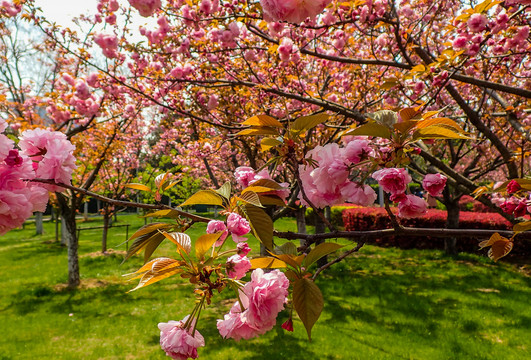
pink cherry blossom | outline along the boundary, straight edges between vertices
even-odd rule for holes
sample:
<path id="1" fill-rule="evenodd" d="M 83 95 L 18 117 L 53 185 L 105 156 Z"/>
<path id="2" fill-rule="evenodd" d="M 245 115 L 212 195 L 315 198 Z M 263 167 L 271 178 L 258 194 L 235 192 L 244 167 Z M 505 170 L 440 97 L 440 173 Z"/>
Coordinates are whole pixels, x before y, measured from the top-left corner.
<path id="1" fill-rule="evenodd" d="M 508 194 L 512 194 L 517 192 L 521 189 L 521 185 L 515 180 L 511 180 L 507 185 L 507 192 Z"/>
<path id="2" fill-rule="evenodd" d="M 295 23 L 300 23 L 309 17 L 313 18 L 324 10 L 324 9 L 332 0 L 260 0 L 261 5 L 264 12 L 264 17 L 266 20 L 281 21 L 285 21 Z"/>
<path id="3" fill-rule="evenodd" d="M 277 269 L 265 274 L 262 269 L 256 269 L 251 275 L 251 281 L 245 285 L 243 291 L 247 296 L 249 300 L 247 320 L 251 325 L 260 328 L 266 328 L 271 329 L 275 324 L 277 315 L 284 307 L 288 293 L 289 281 L 285 275 Z"/>
<path id="4" fill-rule="evenodd" d="M 188 318 L 188 316 L 180 321 L 170 321 L 167 323 L 159 323 L 158 327 L 160 330 L 160 344 L 162 348 L 171 359 L 184 360 L 191 358 L 196 359 L 198 356 L 197 348 L 205 346 L 205 342 L 203 337 L 196 329 L 193 337 L 189 330 L 183 328 Z"/>
<path id="5" fill-rule="evenodd" d="M 161 7 L 161 0 L 128 0 L 131 6 L 132 6 L 138 10 L 141 16 L 146 17 L 153 15 L 153 13 Z"/>
<path id="6" fill-rule="evenodd" d="M 299 165 L 299 171 L 304 190 L 305 195 L 316 207 L 321 208 L 343 202 L 344 198 L 340 191 L 348 184 L 349 169 L 343 160 L 343 151 L 338 144 L 332 143 L 323 147 L 317 146 L 306 154 L 306 158 L 311 159 L 313 163 L 318 163 L 316 168 L 313 164 Z M 301 192 L 299 198 L 303 204 L 308 205 Z"/>
<path id="7" fill-rule="evenodd" d="M 66 137 L 63 133 L 49 131 L 41 129 L 36 129 L 32 130 L 27 130 L 23 132 L 19 144 L 23 154 L 38 162 L 36 166 L 36 177 L 47 179 L 51 179 L 61 183 L 70 184 L 73 172 L 76 168 L 73 152 L 75 148 Z M 52 191 L 61 191 L 62 188 L 54 186 L 47 186 Z"/>
<path id="8" fill-rule="evenodd" d="M 22 165 L 23 161 L 23 159 L 19 154 L 18 150 L 14 149 L 10 150 L 7 157 L 5 157 L 5 162 L 8 166 L 13 167 Z"/>
<path id="9" fill-rule="evenodd" d="M 525 200 L 521 200 L 516 207 L 513 212 L 515 217 L 521 217 L 525 215 L 527 210 L 527 203 Z"/>
<path id="10" fill-rule="evenodd" d="M 391 194 L 397 194 L 405 192 L 408 183 L 412 181 L 411 177 L 404 168 L 387 168 L 385 169 L 379 170 L 373 173 L 372 176 L 379 184 L 383 190 Z"/>
<path id="11" fill-rule="evenodd" d="M 5 12 L 5 14 L 9 17 L 13 17 L 17 15 L 21 10 L 22 9 L 21 5 L 17 5 L 6 0 L 5 0 L 1 2 L 0 13 Z"/>
<path id="12" fill-rule="evenodd" d="M 251 167 L 247 167 L 243 166 L 235 169 L 235 171 L 234 175 L 238 184 L 242 186 L 244 188 L 248 186 L 249 186 L 250 181 L 254 180 L 256 173 Z"/>
<path id="13" fill-rule="evenodd" d="M 436 173 L 438 174 L 427 174 L 424 178 L 422 182 L 423 187 L 430 195 L 435 197 L 437 196 L 441 196 L 446 184 L 447 178 L 446 176 Z"/>
<path id="14" fill-rule="evenodd" d="M 502 203 L 499 205 L 502 210 L 506 213 L 509 214 L 513 214 L 515 209 L 516 209 L 519 204 L 519 200 L 517 198 L 513 197 L 507 199 Z"/>
<path id="15" fill-rule="evenodd" d="M 246 256 L 251 250 L 247 242 L 241 242 L 237 244 L 237 248 L 238 252 L 237 253 L 242 256 Z"/>
<path id="16" fill-rule="evenodd" d="M 248 240 L 243 236 L 250 232 L 251 228 L 249 222 L 238 214 L 236 213 L 230 213 L 227 219 L 227 228 L 232 235 L 233 240 L 237 243 Z"/>
<path id="17" fill-rule="evenodd" d="M 15 228 L 22 226 L 25 220 L 32 215 L 33 206 L 31 202 L 28 201 L 28 192 L 24 189 L 18 189 L 14 190 L 0 190 L 0 236 Z"/>
<path id="18" fill-rule="evenodd" d="M 246 272 L 251 268 L 251 263 L 247 257 L 237 254 L 228 258 L 226 265 L 227 273 L 227 277 L 238 280 L 245 276 Z"/>
<path id="19" fill-rule="evenodd" d="M 410 218 L 417 217 L 421 216 L 427 212 L 427 204 L 425 200 L 417 196 L 413 195 L 406 195 L 406 197 L 399 202 L 398 207 L 398 216 L 402 218 Z"/>
<path id="20" fill-rule="evenodd" d="M 89 98 L 91 94 L 87 84 L 84 80 L 80 79 L 77 79 L 75 83 L 75 89 L 76 87 L 75 95 L 80 99 L 85 100 Z"/>
<path id="21" fill-rule="evenodd" d="M 245 339 L 249 339 L 260 335 L 272 329 L 276 322 L 276 318 L 278 314 L 284 307 L 288 293 L 289 281 L 285 275 L 278 270 L 274 270 L 266 274 L 262 269 L 255 269 L 251 275 L 251 281 L 246 284 L 240 293 L 240 300 L 245 309 L 241 309 L 240 302 L 236 302 L 231 309 L 229 313 L 224 316 L 224 320 L 218 320 L 217 326 L 220 333 L 224 338 L 232 338 L 236 340 Z"/>
<path id="22" fill-rule="evenodd" d="M 94 35 L 94 42 L 101 48 L 104 55 L 109 58 L 114 58 L 118 55 L 116 51 L 118 47 L 118 41 L 117 37 L 113 34 L 107 34 L 99 33 Z"/>
<path id="23" fill-rule="evenodd" d="M 368 185 L 358 184 L 350 181 L 347 185 L 341 188 L 341 193 L 344 197 L 346 201 L 362 206 L 369 206 L 373 204 L 376 200 L 377 196 L 375 191 Z"/>
<path id="24" fill-rule="evenodd" d="M 292 332 L 294 331 L 293 322 L 292 318 L 290 317 L 287 321 L 282 324 L 281 327 L 287 331 Z"/>
<path id="25" fill-rule="evenodd" d="M 224 222 L 222 221 L 216 220 L 212 220 L 208 222 L 206 231 L 208 234 L 212 234 L 220 232 L 222 232 L 220 238 L 216 241 L 215 246 L 221 246 L 228 235 L 228 231 L 226 226 Z"/>
<path id="26" fill-rule="evenodd" d="M 4 160 L 9 154 L 12 149 L 13 149 L 14 141 L 10 139 L 6 136 L 4 134 L 0 134 L 0 161 Z"/>
<path id="27" fill-rule="evenodd" d="M 2 118 L 0 118 L 0 133 L 4 132 L 6 129 L 8 125 L 6 120 Z"/>
<path id="28" fill-rule="evenodd" d="M 485 30 L 488 21 L 485 15 L 477 13 L 476 13 L 472 15 L 471 15 L 467 22 L 468 28 L 473 32 L 480 32 L 484 30 Z"/>
<path id="29" fill-rule="evenodd" d="M 343 152 L 343 155 L 346 160 L 352 163 L 356 164 L 363 160 L 367 159 L 371 155 L 373 154 L 373 150 L 369 145 L 369 140 L 364 140 L 356 139 L 349 142 L 346 146 Z"/>

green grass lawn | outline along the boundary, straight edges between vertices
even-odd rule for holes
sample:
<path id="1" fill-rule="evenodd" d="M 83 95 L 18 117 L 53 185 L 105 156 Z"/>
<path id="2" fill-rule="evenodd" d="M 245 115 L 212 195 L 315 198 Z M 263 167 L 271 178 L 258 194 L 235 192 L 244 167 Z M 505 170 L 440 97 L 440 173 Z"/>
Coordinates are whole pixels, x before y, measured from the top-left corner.
<path id="1" fill-rule="evenodd" d="M 301 321 L 295 320 L 295 333 L 287 333 L 278 326 L 288 317 L 282 312 L 277 327 L 261 338 L 237 342 L 221 339 L 214 324 L 231 306 L 233 294 L 228 291 L 220 295 L 219 301 L 202 314 L 198 328 L 204 336 L 207 346 L 199 350 L 200 359 L 479 359 L 525 359 L 531 352 L 531 278 L 515 266 L 469 255 L 450 258 L 438 251 L 407 251 L 366 246 L 357 254 L 334 267 L 316 281 L 325 298 L 325 309 L 312 334 L 313 340 L 309 344 Z M 100 249 L 100 229 L 81 232 L 80 246 L 81 290 L 70 291 L 60 285 L 67 281 L 66 249 L 54 242 L 53 224 L 45 224 L 45 235 L 35 236 L 34 225 L 28 224 L 25 230 L 15 230 L 0 238 L 0 318 L 2 333 L 0 340 L 0 359 L 167 359 L 160 349 L 157 323 L 182 319 L 193 307 L 192 287 L 179 277 L 171 278 L 131 293 L 125 293 L 137 284 L 125 281 L 121 275 L 135 270 L 142 265 L 142 257 L 136 256 L 120 266 L 123 256 L 120 252 L 105 256 L 97 254 Z M 125 239 L 125 228 L 110 229 L 109 247 L 122 252 L 126 246 L 116 247 Z M 144 222 L 133 215 L 121 215 L 119 224 L 133 224 L 130 234 Z M 176 249 L 169 242 L 155 252 L 156 256 L 172 256 Z M 293 229 L 294 221 L 283 219 L 276 225 L 283 230 Z M 196 225 L 191 233 L 192 238 L 203 231 L 205 225 Z M 100 220 L 93 220 L 80 226 L 98 226 Z M 255 241 L 249 241 L 253 249 L 259 249 Z"/>

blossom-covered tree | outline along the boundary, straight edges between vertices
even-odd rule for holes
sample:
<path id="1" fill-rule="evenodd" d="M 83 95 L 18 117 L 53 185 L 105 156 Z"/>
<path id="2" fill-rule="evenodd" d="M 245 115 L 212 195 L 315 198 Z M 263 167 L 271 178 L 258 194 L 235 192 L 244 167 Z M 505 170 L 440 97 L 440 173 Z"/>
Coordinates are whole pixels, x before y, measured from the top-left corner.
<path id="1" fill-rule="evenodd" d="M 500 203 L 500 212 L 519 218 L 528 212 L 529 170 L 529 119 L 530 80 L 528 2 L 523 0 L 500 2 L 486 0 L 472 5 L 455 0 L 402 2 L 373 0 L 349 2 L 319 0 L 291 1 L 263 0 L 259 2 L 212 0 L 188 1 L 129 0 L 129 7 L 114 0 L 100 0 L 95 15 L 80 18 L 94 28 L 86 36 L 45 23 L 31 1 L 4 7 L 3 15 L 12 17 L 21 12 L 46 34 L 49 46 L 60 54 L 62 76 L 49 98 L 48 116 L 75 142 L 75 134 L 92 134 L 91 142 L 101 145 L 80 153 L 79 187 L 65 184 L 74 200 L 76 193 L 89 194 L 117 205 L 133 205 L 156 211 L 149 216 L 170 218 L 175 221 L 149 224 L 134 234 L 126 259 L 144 249 L 145 264 L 133 275 L 141 279 L 136 290 L 178 273 L 195 285 L 198 300 L 190 315 L 182 320 L 159 324 L 162 348 L 174 359 L 195 358 L 205 342 L 197 328 L 201 309 L 212 301 L 215 293 L 231 287 L 239 299 L 217 324 L 221 336 L 238 340 L 259 336 L 273 327 L 278 313 L 285 307 L 299 315 L 310 337 L 323 305 L 323 296 L 313 280 L 329 267 L 357 251 L 372 237 L 395 235 L 474 236 L 491 237 L 480 245 L 491 248 L 489 255 L 496 260 L 510 252 L 516 235 L 531 228 L 530 221 L 516 224 L 513 232 L 455 229 L 449 213 L 448 229 L 418 229 L 402 227 L 401 219 L 425 214 L 427 202 L 409 192 L 409 185 L 415 178 L 427 193 L 452 205 L 461 194 L 475 192 L 485 204 Z M 161 204 L 135 204 L 88 192 L 108 156 L 118 153 L 112 146 L 138 114 L 155 114 L 148 125 L 157 140 L 150 148 L 167 156 L 195 176 L 208 176 L 213 188 L 196 192 L 176 208 Z M 274 231 L 272 217 L 298 201 L 317 210 L 347 201 L 365 206 L 374 202 L 376 195 L 368 180 L 379 183 L 393 228 L 374 232 L 339 232 L 318 212 L 331 232 L 312 235 Z M 181 210 L 196 203 L 222 207 L 223 220 L 212 220 Z M 350 238 L 357 244 L 329 262 L 312 267 L 319 259 L 343 248 L 334 242 L 317 242 L 338 237 Z M 270 255 L 249 259 L 245 240 L 252 232 Z M 164 239 L 173 242 L 177 248 L 178 258 L 149 258 Z M 157 20 L 153 28 L 131 26 L 130 11 Z M 207 232 L 193 242 L 185 232 L 195 222 L 207 222 Z M 21 161 L 7 144 L 4 163 L 17 165 Z M 274 235 L 289 240 L 303 240 L 302 246 L 275 244 Z M 158 192 L 170 186 L 161 179 L 156 185 Z M 153 189 L 137 184 L 130 187 L 146 191 Z M 244 274 L 252 269 L 250 281 L 245 283 Z M 132 32 L 146 40 L 139 42 L 131 36 Z M 58 178 L 45 182 L 57 187 Z M 282 328 L 293 329 L 290 320 Z"/>

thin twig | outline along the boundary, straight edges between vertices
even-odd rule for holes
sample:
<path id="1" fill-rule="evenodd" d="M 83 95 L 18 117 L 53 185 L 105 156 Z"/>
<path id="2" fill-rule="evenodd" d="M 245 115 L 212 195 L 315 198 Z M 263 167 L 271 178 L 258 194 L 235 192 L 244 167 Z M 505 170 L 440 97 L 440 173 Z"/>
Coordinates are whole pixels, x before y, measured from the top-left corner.
<path id="1" fill-rule="evenodd" d="M 181 216 L 185 217 L 197 222 L 204 222 L 208 223 L 211 219 L 204 217 L 188 213 L 184 211 L 162 204 L 147 204 L 128 201 L 117 200 L 106 197 L 90 191 L 85 189 L 62 183 L 59 183 L 52 180 L 46 179 L 38 179 L 30 179 L 26 181 L 29 181 L 54 185 L 72 190 L 94 198 L 114 205 L 121 206 L 139 208 L 147 209 L 152 210 L 172 210 L 176 212 Z"/>

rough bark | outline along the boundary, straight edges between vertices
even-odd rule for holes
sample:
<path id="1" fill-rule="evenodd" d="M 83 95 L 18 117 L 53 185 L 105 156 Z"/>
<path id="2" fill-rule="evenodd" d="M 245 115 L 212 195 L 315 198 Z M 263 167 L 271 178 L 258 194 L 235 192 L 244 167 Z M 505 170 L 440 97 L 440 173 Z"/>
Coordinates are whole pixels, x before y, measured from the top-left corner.
<path id="1" fill-rule="evenodd" d="M 36 235 L 42 235 L 43 233 L 43 213 L 41 212 L 36 212 L 35 215 Z"/>
<path id="2" fill-rule="evenodd" d="M 68 199 L 64 194 L 57 193 L 57 198 L 60 206 L 60 210 L 62 221 L 62 237 L 66 242 L 68 249 L 68 285 L 70 288 L 74 288 L 78 287 L 80 283 L 80 279 L 78 255 L 78 245 L 76 218 L 75 220 L 76 213 L 75 200 Z"/>
<path id="3" fill-rule="evenodd" d="M 105 253 L 107 250 L 107 238 L 109 225 L 111 216 L 106 212 L 108 211 L 104 211 L 103 218 L 103 222 L 102 241 L 102 253 Z"/>
<path id="4" fill-rule="evenodd" d="M 459 215 L 460 211 L 458 201 L 454 200 L 449 202 L 446 204 L 447 210 L 447 216 L 446 227 L 449 229 L 457 229 L 459 226 Z M 457 255 L 457 250 L 456 245 L 457 237 L 449 237 L 445 239 L 445 250 L 448 255 Z"/>

